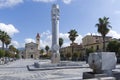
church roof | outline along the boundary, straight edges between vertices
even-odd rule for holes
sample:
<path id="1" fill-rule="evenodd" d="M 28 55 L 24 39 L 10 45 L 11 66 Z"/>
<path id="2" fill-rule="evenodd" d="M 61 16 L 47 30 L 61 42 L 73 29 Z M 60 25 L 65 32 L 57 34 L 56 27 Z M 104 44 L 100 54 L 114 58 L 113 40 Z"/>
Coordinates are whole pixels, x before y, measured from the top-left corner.
<path id="1" fill-rule="evenodd" d="M 31 42 L 30 43 L 26 43 L 26 45 L 33 45 L 34 44 L 35 45 L 37 43 Z"/>
<path id="2" fill-rule="evenodd" d="M 36 37 L 39 37 L 40 39 L 40 36 L 38 32 Z"/>
<path id="3" fill-rule="evenodd" d="M 39 45 L 33 42 L 29 42 L 31 43 L 26 43 L 25 46 L 30 46 L 28 47 L 32 46 L 36 46 Z"/>

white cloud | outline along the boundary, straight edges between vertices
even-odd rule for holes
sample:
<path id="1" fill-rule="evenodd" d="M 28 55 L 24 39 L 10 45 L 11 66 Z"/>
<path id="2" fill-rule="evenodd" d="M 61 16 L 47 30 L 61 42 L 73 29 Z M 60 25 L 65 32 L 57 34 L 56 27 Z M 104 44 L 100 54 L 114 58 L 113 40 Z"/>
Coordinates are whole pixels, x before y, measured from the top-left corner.
<path id="1" fill-rule="evenodd" d="M 0 30 L 2 30 L 6 32 L 11 36 L 15 35 L 14 34 L 19 32 L 19 30 L 15 28 L 16 27 L 11 24 L 8 24 L 0 23 Z"/>
<path id="2" fill-rule="evenodd" d="M 47 45 L 51 48 L 52 40 L 52 36 L 50 31 L 46 31 L 46 32 L 41 33 L 40 44 L 40 48 L 45 48 L 46 44 Z M 11 44 L 15 46 L 16 48 L 20 48 L 25 46 L 25 43 L 26 43 L 35 42 L 35 39 L 30 38 L 26 38 L 25 41 L 26 42 L 24 43 L 20 43 L 16 41 L 12 41 Z M 69 46 L 71 42 L 68 37 L 70 35 L 67 33 L 60 33 L 60 37 L 63 38 L 64 42 L 62 46 L 63 47 Z M 111 36 L 111 37 L 119 39 L 120 37 L 120 33 L 117 32 L 113 30 L 110 30 L 110 31 L 107 36 Z M 79 43 L 82 43 L 82 39 L 83 37 L 84 36 L 80 35 L 76 38 L 75 43 L 81 44 Z M 97 33 L 96 33 L 92 33 L 92 35 L 101 35 Z M 87 33 L 86 35 L 91 35 L 91 33 Z M 0 45 L 1 47 L 1 43 L 0 41 Z"/>
<path id="3" fill-rule="evenodd" d="M 115 3 L 116 0 L 111 0 L 112 3 Z"/>
<path id="4" fill-rule="evenodd" d="M 117 14 L 120 14 L 120 10 L 117 10 L 113 13 Z"/>
<path id="5" fill-rule="evenodd" d="M 70 41 L 68 36 L 70 35 L 67 33 L 60 33 L 60 37 L 63 38 L 64 41 L 63 46 L 63 47 L 70 46 L 71 41 Z M 77 38 L 76 36 L 75 44 L 76 43 L 80 44 L 82 41 L 82 36 L 80 35 L 79 34 Z"/>
<path id="6" fill-rule="evenodd" d="M 108 36 L 112 36 L 110 37 L 115 38 L 119 39 L 120 37 L 120 33 L 117 32 L 113 30 L 110 30 L 108 34 L 106 35 Z M 101 36 L 101 34 L 95 33 L 88 33 L 85 35 L 92 35 L 90 34 L 95 35 Z"/>
<path id="7" fill-rule="evenodd" d="M 67 33 L 60 33 L 60 37 L 66 40 L 69 40 L 68 36 L 70 35 Z"/>
<path id="8" fill-rule="evenodd" d="M 76 38 L 75 42 L 79 44 L 82 43 L 82 38 L 84 38 L 80 35 Z"/>
<path id="9" fill-rule="evenodd" d="M 51 42 L 52 44 L 51 40 L 47 41 L 48 40 L 40 40 L 40 48 L 46 48 L 44 47 L 48 45 L 49 47 L 50 49 L 51 47 Z"/>
<path id="10" fill-rule="evenodd" d="M 45 48 L 46 44 L 47 45 L 51 48 L 52 40 L 52 36 L 50 31 L 48 30 L 46 31 L 42 33 L 41 33 L 40 37 L 41 35 L 40 42 L 40 46 L 41 48 Z"/>
<path id="11" fill-rule="evenodd" d="M 42 33 L 40 36 L 43 37 L 47 35 L 50 35 L 51 34 L 49 30 L 47 30 L 47 31 Z"/>
<path id="12" fill-rule="evenodd" d="M 11 41 L 11 44 L 9 45 L 12 45 L 17 48 L 21 47 L 20 46 L 20 44 L 16 41 Z"/>
<path id="13" fill-rule="evenodd" d="M 42 48 L 46 48 L 45 47 L 47 44 L 50 48 L 51 47 L 52 41 L 52 36 L 50 31 L 48 31 L 41 33 L 40 47 Z M 59 37 L 63 38 L 64 41 L 63 46 L 64 47 L 69 46 L 71 42 L 68 37 L 70 35 L 67 33 L 60 33 L 60 36 Z M 79 44 L 82 42 L 82 36 L 80 35 L 76 38 L 75 42 Z"/>
<path id="14" fill-rule="evenodd" d="M 26 38 L 25 41 L 25 43 L 35 42 L 35 40 L 31 38 Z"/>
<path id="15" fill-rule="evenodd" d="M 69 4 L 74 0 L 61 0 L 64 2 L 62 3 Z"/>
<path id="16" fill-rule="evenodd" d="M 47 45 L 50 47 L 51 47 L 52 41 L 52 35 L 50 31 L 45 31 L 47 32 L 43 32 L 41 35 L 40 46 L 41 48 L 45 48 L 46 44 Z M 64 42 L 63 47 L 68 46 L 69 46 L 70 42 L 68 38 L 68 34 L 66 33 L 60 33 L 60 37 L 64 39 Z"/>
<path id="17" fill-rule="evenodd" d="M 120 37 L 120 33 L 117 32 L 113 30 L 110 30 L 109 34 L 108 32 L 108 36 L 112 36 L 111 37 L 119 39 Z"/>
<path id="18" fill-rule="evenodd" d="M 68 37 L 70 35 L 67 33 L 60 33 L 60 37 L 63 38 L 64 43 L 63 43 L 62 47 L 65 47 L 70 45 L 70 41 Z"/>
<path id="19" fill-rule="evenodd" d="M 113 4 L 119 3 L 119 0 L 107 0 L 109 1 Z"/>
<path id="20" fill-rule="evenodd" d="M 46 3 L 58 1 L 56 0 L 32 0 L 35 2 L 42 2 Z M 70 4 L 73 0 L 61 0 L 62 2 L 66 4 Z"/>
<path id="21" fill-rule="evenodd" d="M 63 47 L 71 46 L 70 45 L 71 42 L 69 40 L 68 42 L 64 42 L 62 46 Z"/>
<path id="22" fill-rule="evenodd" d="M 84 36 L 89 35 L 96 35 L 100 36 L 100 34 L 98 33 L 88 33 Z"/>
<path id="23" fill-rule="evenodd" d="M 0 0 L 0 8 L 6 7 L 10 7 L 15 6 L 21 3 L 23 3 L 23 0 Z"/>
<path id="24" fill-rule="evenodd" d="M 40 44 L 40 48 L 45 48 L 46 44 L 47 45 L 51 48 L 52 40 L 52 36 L 50 31 L 46 31 L 46 32 L 41 33 Z M 12 41 L 12 43 L 10 43 L 16 47 L 16 48 L 20 48 L 25 46 L 25 44 L 26 43 L 35 42 L 35 39 L 30 38 L 26 38 L 25 40 L 25 43 L 24 43 L 19 43 L 16 41 Z M 69 46 L 71 42 L 68 37 L 70 35 L 67 33 L 60 33 L 60 37 L 63 38 L 64 42 L 62 46 L 63 47 Z M 114 38 L 118 38 L 116 39 L 120 38 L 120 33 L 117 32 L 113 30 L 110 30 L 110 31 L 107 36 L 110 36 Z M 79 43 L 78 44 L 82 43 L 82 39 L 83 37 L 84 36 L 80 35 L 76 38 L 75 43 Z M 92 33 L 92 35 L 101 35 L 97 33 L 96 33 Z M 87 33 L 87 35 L 91 35 L 91 33 Z M 0 44 L 1 46 L 1 42 Z"/>
<path id="25" fill-rule="evenodd" d="M 17 48 L 24 48 L 25 47 L 25 43 L 19 43 L 18 41 L 12 40 L 10 45 L 12 45 L 16 47 Z"/>
<path id="26" fill-rule="evenodd" d="M 15 6 L 24 2 L 26 0 L 0 0 L 0 8 L 6 8 Z M 34 2 L 42 2 L 47 3 L 52 2 L 56 2 L 58 0 L 31 0 Z M 62 2 L 66 4 L 70 4 L 73 0 L 62 0 Z"/>
<path id="27" fill-rule="evenodd" d="M 15 28 L 16 27 L 11 24 L 8 24 L 0 23 L 0 30 L 7 32 L 8 35 L 13 36 L 14 34 L 19 32 L 19 30 Z M 18 41 L 12 40 L 11 43 L 11 45 L 13 45 L 17 48 L 22 47 L 24 47 L 20 45 L 20 43 L 16 42 Z M 1 43 L 0 41 L 0 45 L 1 47 Z"/>
<path id="28" fill-rule="evenodd" d="M 35 2 L 45 2 L 46 3 L 51 2 L 55 2 L 57 0 L 32 0 Z"/>

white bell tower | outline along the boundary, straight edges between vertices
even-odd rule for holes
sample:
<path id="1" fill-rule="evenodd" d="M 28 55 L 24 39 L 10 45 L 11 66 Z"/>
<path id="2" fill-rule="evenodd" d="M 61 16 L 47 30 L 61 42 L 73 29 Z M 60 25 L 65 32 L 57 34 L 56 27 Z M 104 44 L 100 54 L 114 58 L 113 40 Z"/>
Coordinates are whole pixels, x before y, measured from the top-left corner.
<path id="1" fill-rule="evenodd" d="M 36 43 L 38 46 L 38 50 L 40 50 L 40 37 L 39 33 L 37 33 L 36 38 Z"/>

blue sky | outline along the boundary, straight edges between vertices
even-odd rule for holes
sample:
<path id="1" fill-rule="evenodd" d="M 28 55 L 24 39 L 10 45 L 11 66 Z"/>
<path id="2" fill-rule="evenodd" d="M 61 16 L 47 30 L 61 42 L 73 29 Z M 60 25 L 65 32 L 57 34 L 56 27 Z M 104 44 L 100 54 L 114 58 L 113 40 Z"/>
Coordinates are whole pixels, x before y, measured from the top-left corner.
<path id="1" fill-rule="evenodd" d="M 111 23 L 112 28 L 108 35 L 113 37 L 116 38 L 120 38 L 120 28 L 119 30 L 120 22 L 119 24 L 120 18 L 120 4 L 119 6 L 120 1 L 118 0 L 0 0 L 0 29 L 6 31 L 12 38 L 12 44 L 18 48 L 23 47 L 24 47 L 24 44 L 32 41 L 35 42 L 35 37 L 37 33 L 40 33 L 41 39 L 40 41 L 41 45 L 42 48 L 46 46 L 47 45 L 51 46 L 51 10 L 52 4 L 56 3 L 59 4 L 60 8 L 60 38 L 61 36 L 64 40 L 64 45 L 62 46 L 68 46 L 70 42 L 68 38 L 68 32 L 72 29 L 76 29 L 79 35 L 76 40 L 75 43 L 76 41 L 79 45 L 82 41 L 80 40 L 86 35 L 91 34 L 89 33 L 96 34 L 97 34 L 97 29 L 95 26 L 95 25 L 98 21 L 99 16 L 100 17 L 104 17 L 105 16 L 110 18 L 109 20 Z"/>

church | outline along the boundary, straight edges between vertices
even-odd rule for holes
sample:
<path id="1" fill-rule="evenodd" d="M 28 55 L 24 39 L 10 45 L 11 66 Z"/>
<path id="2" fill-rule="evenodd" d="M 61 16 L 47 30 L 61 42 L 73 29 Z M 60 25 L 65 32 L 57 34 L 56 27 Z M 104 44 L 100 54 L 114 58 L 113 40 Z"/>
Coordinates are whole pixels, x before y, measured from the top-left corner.
<path id="1" fill-rule="evenodd" d="M 37 33 L 36 38 L 36 43 L 32 42 L 28 43 L 25 44 L 25 49 L 21 51 L 20 52 L 20 57 L 26 59 L 39 59 L 40 53 L 40 37 L 39 33 Z"/>

